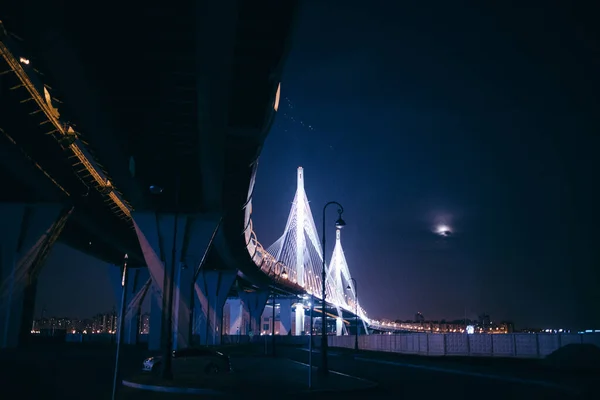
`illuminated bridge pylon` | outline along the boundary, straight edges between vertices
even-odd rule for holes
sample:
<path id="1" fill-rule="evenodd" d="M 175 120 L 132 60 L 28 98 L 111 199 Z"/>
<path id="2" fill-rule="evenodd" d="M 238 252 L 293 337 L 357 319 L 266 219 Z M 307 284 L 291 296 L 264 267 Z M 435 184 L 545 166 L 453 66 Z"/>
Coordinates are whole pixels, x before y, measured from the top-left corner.
<path id="1" fill-rule="evenodd" d="M 309 294 L 313 294 L 316 298 L 321 299 L 322 287 L 322 249 L 304 186 L 304 173 L 303 168 L 299 167 L 297 173 L 297 189 L 283 235 L 266 250 L 281 267 L 277 269 L 281 275 L 285 270 L 285 278 L 302 287 Z M 341 244 L 339 229 L 336 233 L 336 242 L 330 264 L 327 269 L 326 284 L 326 300 L 337 308 L 338 314 L 341 318 L 344 310 L 354 313 L 355 309 L 355 289 L 347 290 L 347 286 L 351 284 L 351 277 Z M 367 314 L 359 307 L 359 317 L 365 322 Z"/>
<path id="2" fill-rule="evenodd" d="M 283 235 L 266 250 L 277 260 L 287 268 L 286 272 L 287 278 L 305 289 L 307 293 L 312 294 L 319 298 L 321 292 L 322 254 L 323 254 L 313 217 L 304 187 L 304 175 L 303 168 L 299 166 L 297 174 L 297 189 Z M 332 296 L 329 286 L 326 291 L 328 297 Z"/>
<path id="3" fill-rule="evenodd" d="M 333 291 L 335 297 L 328 300 L 337 306 L 353 313 L 357 313 L 359 317 L 362 321 L 366 332 L 368 332 L 367 328 L 369 321 L 367 315 L 357 302 L 356 289 L 351 281 L 351 276 L 341 242 L 341 233 L 339 229 L 336 232 L 336 241 L 328 271 L 328 279 L 332 288 L 336 288 Z"/>

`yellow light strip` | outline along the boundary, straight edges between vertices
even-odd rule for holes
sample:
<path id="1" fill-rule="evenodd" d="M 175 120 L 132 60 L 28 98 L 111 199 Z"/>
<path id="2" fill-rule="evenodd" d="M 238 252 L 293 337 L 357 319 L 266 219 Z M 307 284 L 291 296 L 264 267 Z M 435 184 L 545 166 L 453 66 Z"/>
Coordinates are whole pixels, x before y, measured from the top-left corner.
<path id="1" fill-rule="evenodd" d="M 68 135 L 66 127 L 61 124 L 55 110 L 51 105 L 47 103 L 30 80 L 28 75 L 17 60 L 2 41 L 0 41 L 0 52 L 12 70 L 16 75 L 48 119 L 54 126 L 59 133 L 64 136 Z M 85 167 L 88 172 L 98 184 L 103 191 L 111 188 L 108 194 L 110 198 L 127 217 L 131 217 L 131 209 L 115 192 L 114 187 L 109 182 L 108 178 L 104 179 L 94 166 L 91 161 L 87 158 L 76 143 L 73 143 L 68 146 L 74 154 Z"/>

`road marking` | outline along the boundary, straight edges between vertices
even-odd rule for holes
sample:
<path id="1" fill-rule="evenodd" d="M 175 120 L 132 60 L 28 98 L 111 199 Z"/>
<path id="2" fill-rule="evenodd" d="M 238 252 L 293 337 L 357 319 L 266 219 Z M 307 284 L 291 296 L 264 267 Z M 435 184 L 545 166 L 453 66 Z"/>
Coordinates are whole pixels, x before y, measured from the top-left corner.
<path id="1" fill-rule="evenodd" d="M 328 351 L 327 353 L 328 355 L 338 357 L 342 355 L 340 353 Z M 310 352 L 310 349 L 304 348 L 299 348 L 299 350 L 306 351 L 306 352 Z M 319 349 L 312 349 L 312 352 L 315 353 L 320 353 Z"/>
<path id="2" fill-rule="evenodd" d="M 223 396 L 226 394 L 220 391 L 209 389 L 197 388 L 175 387 L 171 387 L 152 385 L 139 384 L 137 383 L 125 380 L 122 380 L 122 384 L 127 387 L 135 389 L 157 392 L 167 393 L 188 394 L 193 394 L 215 396 Z"/>
<path id="3" fill-rule="evenodd" d="M 470 376 L 517 383 L 541 386 L 549 388 L 561 390 L 574 393 L 578 393 L 578 391 L 573 388 L 539 380 L 527 379 L 491 374 L 482 373 L 469 371 L 465 371 L 454 369 L 413 364 L 367 358 L 361 357 L 354 357 L 355 360 L 359 361 L 404 367 L 453 374 Z"/>
<path id="4" fill-rule="evenodd" d="M 361 381 L 377 386 L 377 383 L 369 380 L 351 375 L 346 374 L 338 371 L 330 370 L 329 371 L 329 372 L 337 375 L 346 377 L 354 379 Z M 309 364 L 303 363 L 292 359 L 288 359 L 293 362 L 304 366 L 309 367 Z M 317 366 L 313 365 L 312 368 L 318 368 Z"/>

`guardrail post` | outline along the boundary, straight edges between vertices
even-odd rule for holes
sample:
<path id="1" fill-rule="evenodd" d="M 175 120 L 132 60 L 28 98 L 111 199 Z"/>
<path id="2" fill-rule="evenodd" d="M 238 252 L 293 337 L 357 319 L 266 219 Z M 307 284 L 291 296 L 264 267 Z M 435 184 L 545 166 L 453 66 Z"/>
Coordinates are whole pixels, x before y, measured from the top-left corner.
<path id="1" fill-rule="evenodd" d="M 443 337 L 443 354 L 444 356 L 447 355 L 447 337 L 446 333 L 442 333 Z"/>
<path id="2" fill-rule="evenodd" d="M 467 333 L 465 333 L 466 342 L 467 352 L 467 356 L 470 356 L 470 341 L 469 334 Z"/>

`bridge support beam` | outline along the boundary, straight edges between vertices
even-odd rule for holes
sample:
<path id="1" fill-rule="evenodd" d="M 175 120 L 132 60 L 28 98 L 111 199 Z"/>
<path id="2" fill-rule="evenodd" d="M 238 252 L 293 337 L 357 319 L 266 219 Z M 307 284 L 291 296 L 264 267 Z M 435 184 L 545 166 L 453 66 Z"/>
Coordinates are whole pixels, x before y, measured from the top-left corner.
<path id="1" fill-rule="evenodd" d="M 141 311 L 141 306 L 149 288 L 148 281 L 150 275 L 148 269 L 144 268 L 138 268 L 134 269 L 128 269 L 127 287 L 125 289 L 125 301 L 127 305 L 125 314 L 123 343 L 133 345 L 137 344 L 139 336 Z M 113 266 L 110 271 L 111 277 L 111 281 L 115 294 L 116 304 L 120 304 L 123 287 L 122 286 L 122 266 Z"/>
<path id="2" fill-rule="evenodd" d="M 292 303 L 290 299 L 280 299 L 280 308 L 279 312 L 280 316 L 280 330 L 279 335 L 286 335 L 291 334 L 292 310 Z"/>
<path id="3" fill-rule="evenodd" d="M 254 335 L 258 336 L 261 332 L 261 321 L 262 315 L 269 297 L 269 291 L 260 291 L 250 292 L 240 291 L 238 295 L 242 300 L 248 310 L 250 318 L 250 328 Z"/>
<path id="4" fill-rule="evenodd" d="M 343 320 L 341 317 L 337 317 L 336 320 L 336 336 L 342 336 L 343 334 L 343 327 L 344 325 Z"/>
<path id="5" fill-rule="evenodd" d="M 227 271 L 201 270 L 196 283 L 195 289 L 196 301 L 194 309 L 194 333 L 199 339 L 199 344 L 204 345 L 219 345 L 221 342 L 223 319 L 223 308 L 230 290 L 237 276 L 236 272 Z"/>
<path id="6" fill-rule="evenodd" d="M 238 335 L 242 334 L 243 314 L 243 308 L 244 306 L 242 300 L 239 298 L 233 298 L 226 300 L 229 307 L 229 318 L 228 329 L 226 333 L 229 335 Z"/>
<path id="7" fill-rule="evenodd" d="M 0 348 L 16 347 L 27 342 L 31 331 L 34 313 L 37 284 L 37 277 L 54 243 L 62 231 L 71 211 L 65 211 L 62 205 L 52 204 L 26 204 L 6 203 L 0 205 L 0 220 L 2 221 L 0 229 Z"/>
<path id="8" fill-rule="evenodd" d="M 200 283 L 199 278 L 201 263 L 210 247 L 220 219 L 219 215 L 177 215 L 146 212 L 138 212 L 133 215 L 134 225 L 148 268 L 154 290 L 152 297 L 149 348 L 154 349 L 165 345 L 167 329 L 172 329 L 172 348 L 176 349 L 189 346 L 191 341 L 192 326 L 191 322 L 194 315 L 193 296 L 198 296 Z M 173 287 L 173 309 L 168 310 L 169 289 Z M 171 311 L 172 327 L 163 326 Z M 174 275 L 174 282 L 170 283 L 170 276 Z"/>
<path id="9" fill-rule="evenodd" d="M 302 303 L 298 303 L 294 305 L 295 311 L 295 336 L 299 336 L 303 335 L 305 323 L 305 311 L 304 306 Z"/>

